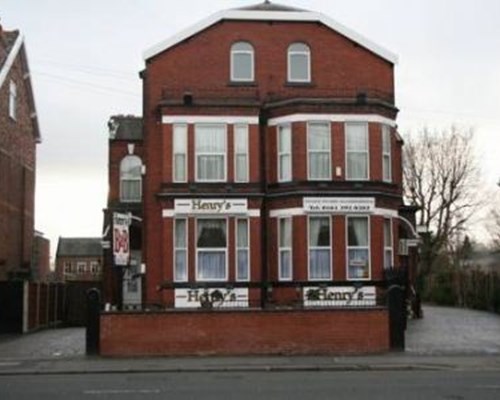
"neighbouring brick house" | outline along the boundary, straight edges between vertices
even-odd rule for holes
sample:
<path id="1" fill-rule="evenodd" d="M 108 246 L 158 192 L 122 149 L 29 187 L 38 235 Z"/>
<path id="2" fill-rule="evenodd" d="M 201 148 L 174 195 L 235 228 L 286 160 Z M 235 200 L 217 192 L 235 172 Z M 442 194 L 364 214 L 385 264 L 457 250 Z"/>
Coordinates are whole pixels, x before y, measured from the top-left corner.
<path id="1" fill-rule="evenodd" d="M 143 120 L 142 257 L 146 272 L 143 299 L 145 309 L 167 312 L 125 315 L 105 314 L 101 320 L 101 348 L 104 354 L 216 354 L 315 353 L 382 351 L 389 349 L 389 313 L 384 298 L 388 274 L 394 275 L 408 267 L 408 257 L 398 251 L 401 238 L 412 237 L 411 217 L 414 209 L 405 207 L 402 194 L 402 141 L 397 131 L 394 89 L 394 68 L 397 56 L 324 15 L 266 1 L 258 5 L 219 12 L 144 52 L 143 83 Z"/>
<path id="2" fill-rule="evenodd" d="M 132 218 L 129 229 L 130 237 L 130 258 L 127 266 L 121 267 L 114 265 L 112 249 L 108 246 L 103 250 L 104 264 L 104 302 L 123 305 L 127 309 L 142 303 L 142 279 L 139 273 L 142 261 L 142 194 L 143 152 L 143 133 L 142 118 L 128 115 L 117 115 L 111 117 L 108 123 L 109 132 L 108 151 L 108 184 L 109 188 L 107 206 L 104 212 L 104 222 L 105 242 L 112 243 L 112 213 L 130 214 Z"/>
<path id="3" fill-rule="evenodd" d="M 59 282 L 68 282 L 72 281 L 85 282 L 100 282 L 102 278 L 102 247 L 100 238 L 66 238 L 60 237 L 58 243 L 56 254 L 56 277 Z"/>
<path id="4" fill-rule="evenodd" d="M 34 101 L 30 74 L 23 35 L 18 31 L 5 31 L 0 24 L 0 281 L 19 278 L 30 278 L 30 269 L 32 257 L 34 230 L 34 199 L 36 164 L 36 146 L 41 140 Z"/>

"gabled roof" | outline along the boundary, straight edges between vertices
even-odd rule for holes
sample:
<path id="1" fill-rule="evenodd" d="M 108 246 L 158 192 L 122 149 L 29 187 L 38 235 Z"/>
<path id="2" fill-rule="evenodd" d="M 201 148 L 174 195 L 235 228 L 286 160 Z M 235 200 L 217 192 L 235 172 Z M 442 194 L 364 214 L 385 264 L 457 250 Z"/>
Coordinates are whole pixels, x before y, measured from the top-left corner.
<path id="1" fill-rule="evenodd" d="M 102 255 L 102 251 L 101 238 L 64 238 L 60 237 L 58 243 L 56 257 L 99 257 Z"/>
<path id="2" fill-rule="evenodd" d="M 10 31 L 4 31 L 0 24 L 0 37 L 2 52 L 4 54 L 0 54 L 0 88 L 3 86 L 13 65 L 18 57 L 20 56 L 26 78 L 25 82 L 26 82 L 28 93 L 28 100 L 31 111 L 31 115 L 33 126 L 33 131 L 35 139 L 39 143 L 41 142 L 41 138 L 36 111 L 33 92 L 29 70 L 28 62 L 26 52 L 24 46 L 24 37 L 18 30 Z"/>
<path id="3" fill-rule="evenodd" d="M 363 36 L 339 23 L 327 16 L 320 13 L 281 5 L 266 1 L 253 6 L 234 9 L 224 10 L 216 13 L 190 27 L 144 51 L 143 58 L 147 60 L 193 36 L 213 25 L 221 21 L 226 20 L 271 21 L 319 22 L 372 52 L 382 58 L 394 64 L 397 64 L 397 56 L 388 50 L 376 44 Z"/>

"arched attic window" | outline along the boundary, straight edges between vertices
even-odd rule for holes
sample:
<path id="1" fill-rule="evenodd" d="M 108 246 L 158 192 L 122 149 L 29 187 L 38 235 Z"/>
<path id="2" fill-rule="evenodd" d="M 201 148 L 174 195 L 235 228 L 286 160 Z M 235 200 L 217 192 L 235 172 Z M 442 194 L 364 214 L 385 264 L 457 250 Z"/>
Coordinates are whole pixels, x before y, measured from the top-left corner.
<path id="1" fill-rule="evenodd" d="M 138 156 L 128 155 L 121 160 L 120 167 L 120 200 L 124 202 L 140 202 L 142 194 L 142 161 Z"/>
<path id="2" fill-rule="evenodd" d="M 238 82 L 250 82 L 254 81 L 254 51 L 253 47 L 250 43 L 241 41 L 235 43 L 231 46 L 230 69 L 231 81 Z"/>
<path id="3" fill-rule="evenodd" d="M 311 70 L 310 47 L 303 43 L 292 43 L 288 48 L 288 72 L 287 76 L 289 82 L 311 82 Z"/>

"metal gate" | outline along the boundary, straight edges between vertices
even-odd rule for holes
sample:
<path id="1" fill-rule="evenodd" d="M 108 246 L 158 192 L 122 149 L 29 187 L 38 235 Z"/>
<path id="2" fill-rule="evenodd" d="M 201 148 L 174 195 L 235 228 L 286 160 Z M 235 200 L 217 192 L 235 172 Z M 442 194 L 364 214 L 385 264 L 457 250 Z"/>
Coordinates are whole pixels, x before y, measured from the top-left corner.
<path id="1" fill-rule="evenodd" d="M 24 292 L 24 282 L 0 282 L 0 333 L 23 333 L 23 314 Z"/>

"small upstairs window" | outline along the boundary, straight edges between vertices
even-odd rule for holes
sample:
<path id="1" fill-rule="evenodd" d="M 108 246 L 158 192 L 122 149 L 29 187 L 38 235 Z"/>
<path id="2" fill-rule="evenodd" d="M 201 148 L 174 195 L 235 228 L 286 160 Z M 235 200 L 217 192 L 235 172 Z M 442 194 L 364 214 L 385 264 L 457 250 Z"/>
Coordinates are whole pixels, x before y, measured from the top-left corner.
<path id="1" fill-rule="evenodd" d="M 129 155 L 122 159 L 120 166 L 120 200 L 124 202 L 140 202 L 142 193 L 142 179 L 141 175 L 142 171 L 142 163 L 140 157 Z"/>
<path id="2" fill-rule="evenodd" d="M 250 43 L 246 42 L 237 42 L 232 45 L 231 50 L 231 63 L 230 67 L 231 71 L 231 81 L 238 82 L 250 82 L 254 81 L 254 51 L 253 47 Z"/>
<path id="3" fill-rule="evenodd" d="M 294 43 L 289 46 L 288 51 L 288 82 L 304 82 L 306 83 L 311 81 L 311 74 L 310 49 L 306 44 L 302 43 Z"/>
<path id="4" fill-rule="evenodd" d="M 15 82 L 11 80 L 10 82 L 9 91 L 9 114 L 10 118 L 16 120 L 17 96 L 17 87 Z"/>

